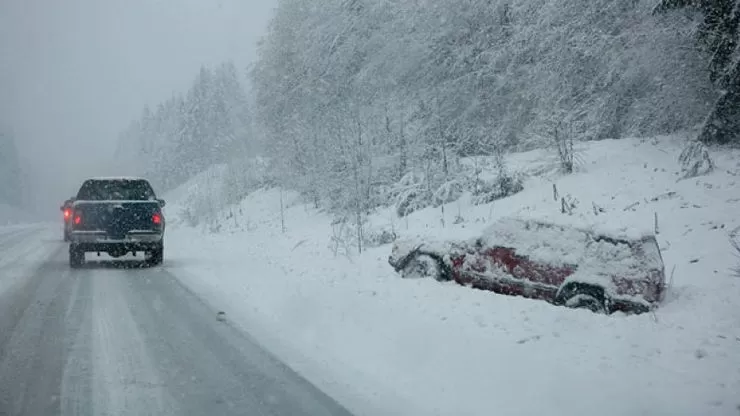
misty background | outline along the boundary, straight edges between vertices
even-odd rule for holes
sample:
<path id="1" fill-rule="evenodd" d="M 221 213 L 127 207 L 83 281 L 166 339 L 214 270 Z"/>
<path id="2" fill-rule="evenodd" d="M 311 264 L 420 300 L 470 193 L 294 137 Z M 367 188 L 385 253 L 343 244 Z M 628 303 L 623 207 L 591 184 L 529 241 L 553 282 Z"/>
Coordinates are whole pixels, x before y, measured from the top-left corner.
<path id="1" fill-rule="evenodd" d="M 23 186 L 31 192 L 24 196 L 23 207 L 47 218 L 57 216 L 60 203 L 73 194 L 84 177 L 113 173 L 111 163 L 119 135 L 132 120 L 140 117 L 144 105 L 155 105 L 179 91 L 186 90 L 201 66 L 233 61 L 241 76 L 246 76 L 246 67 L 256 58 L 256 42 L 264 32 L 275 4 L 269 0 L 37 0 L 32 1 L 0 0 L 0 124 L 3 134 L 14 136 L 22 170 Z M 6 161 L 4 170 L 13 170 Z M 6 157 L 10 150 L 0 149 Z"/>
<path id="2" fill-rule="evenodd" d="M 574 142 L 683 133 L 700 143 L 689 154 L 704 155 L 703 145 L 740 143 L 740 0 L 637 0 L 623 3 L 610 0 L 398 0 L 148 1 L 78 1 L 74 3 L 34 5 L 6 3 L 0 15 L 3 96 L 0 120 L 0 177 L 5 183 L 0 201 L 51 213 L 88 175 L 129 174 L 147 176 L 160 194 L 176 189 L 196 175 L 221 170 L 187 201 L 187 218 L 213 220 L 221 208 L 235 204 L 257 188 L 274 186 L 298 192 L 316 207 L 334 213 L 341 224 L 352 224 L 360 241 L 363 221 L 376 208 L 393 205 L 399 218 L 428 206 L 441 206 L 470 191 L 477 203 L 487 203 L 522 190 L 522 179 L 502 162 L 507 152 L 539 148 L 549 149 L 567 173 L 574 170 Z M 484 178 L 477 163 L 467 167 L 463 159 L 493 156 L 495 178 Z M 18 184 L 31 191 L 18 202 Z"/>

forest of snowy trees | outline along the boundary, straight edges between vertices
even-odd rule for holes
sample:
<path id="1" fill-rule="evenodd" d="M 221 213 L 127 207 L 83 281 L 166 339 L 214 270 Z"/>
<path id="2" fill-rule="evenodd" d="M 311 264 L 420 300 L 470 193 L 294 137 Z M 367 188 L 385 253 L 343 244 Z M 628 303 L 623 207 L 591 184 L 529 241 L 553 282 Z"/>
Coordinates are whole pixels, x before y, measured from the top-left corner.
<path id="1" fill-rule="evenodd" d="M 194 175 L 215 164 L 227 162 L 241 158 L 250 153 L 251 123 L 248 99 L 237 69 L 231 62 L 212 69 L 202 67 L 191 87 L 185 95 L 177 95 L 158 105 L 155 110 L 145 108 L 140 119 L 134 122 L 120 135 L 116 161 L 127 169 L 149 177 L 156 187 L 163 190 L 172 189 Z"/>
<path id="2" fill-rule="evenodd" d="M 202 69 L 190 91 L 146 112 L 121 136 L 121 160 L 135 160 L 139 169 L 167 190 L 212 164 L 259 157 L 270 162 L 270 182 L 300 192 L 319 207 L 340 213 L 360 223 L 362 214 L 376 206 L 392 203 L 400 216 L 424 206 L 441 204 L 469 190 L 483 202 L 520 190 L 515 172 L 498 162 L 499 179 L 483 181 L 478 178 L 479 168 L 459 163 L 466 156 L 490 156 L 499 161 L 506 151 L 552 146 L 556 155 L 572 141 L 654 135 L 696 129 L 705 143 L 737 141 L 740 129 L 728 122 L 736 119 L 740 101 L 738 30 L 740 0 L 622 0 L 457 0 L 278 0 L 275 14 L 260 45 L 258 59 L 249 73 L 250 89 L 239 85 L 238 70 L 228 64 L 214 70 Z M 573 168 L 566 151 L 563 168 Z"/>

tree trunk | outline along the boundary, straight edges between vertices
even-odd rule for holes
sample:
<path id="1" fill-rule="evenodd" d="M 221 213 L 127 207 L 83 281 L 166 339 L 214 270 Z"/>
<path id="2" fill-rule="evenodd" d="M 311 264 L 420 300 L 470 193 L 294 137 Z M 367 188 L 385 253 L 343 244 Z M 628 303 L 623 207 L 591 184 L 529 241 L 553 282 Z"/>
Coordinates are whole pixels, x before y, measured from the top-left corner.
<path id="1" fill-rule="evenodd" d="M 717 144 L 740 143 L 740 63 L 735 63 L 728 77 L 727 90 L 718 98 L 706 120 L 698 139 L 705 144 Z"/>
<path id="2" fill-rule="evenodd" d="M 399 171 L 399 179 L 403 177 L 407 170 L 408 156 L 408 145 L 404 130 L 404 118 L 402 114 L 399 120 L 400 124 L 399 129 L 400 162 Z"/>
<path id="3" fill-rule="evenodd" d="M 281 229 L 284 234 L 286 231 L 285 223 L 284 210 L 283 195 L 283 191 L 282 184 L 279 189 L 280 189 L 280 209 L 281 225 Z"/>

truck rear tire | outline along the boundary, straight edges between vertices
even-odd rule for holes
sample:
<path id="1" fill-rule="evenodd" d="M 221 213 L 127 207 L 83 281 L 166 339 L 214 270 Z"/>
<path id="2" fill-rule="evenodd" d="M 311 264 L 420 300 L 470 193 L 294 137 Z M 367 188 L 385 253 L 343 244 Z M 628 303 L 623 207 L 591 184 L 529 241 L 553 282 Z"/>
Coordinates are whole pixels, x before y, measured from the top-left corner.
<path id="1" fill-rule="evenodd" d="M 163 240 L 153 250 L 146 252 L 146 261 L 149 265 L 154 266 L 159 265 L 163 263 Z"/>
<path id="2" fill-rule="evenodd" d="M 80 250 L 73 245 L 69 245 L 69 263 L 71 268 L 79 268 L 83 266 L 85 262 L 85 252 Z"/>

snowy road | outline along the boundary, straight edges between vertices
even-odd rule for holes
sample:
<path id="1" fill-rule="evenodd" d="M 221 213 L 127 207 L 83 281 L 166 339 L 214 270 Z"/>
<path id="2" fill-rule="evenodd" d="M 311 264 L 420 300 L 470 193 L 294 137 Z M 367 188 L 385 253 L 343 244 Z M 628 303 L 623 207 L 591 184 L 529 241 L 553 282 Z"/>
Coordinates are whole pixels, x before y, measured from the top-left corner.
<path id="1" fill-rule="evenodd" d="M 0 228 L 0 415 L 123 415 L 347 415 L 345 409 L 267 353 L 245 334 L 238 331 L 226 321 L 217 320 L 217 313 L 181 285 L 165 268 L 134 269 L 129 262 L 91 262 L 79 271 L 68 268 L 66 246 L 57 227 L 30 227 Z"/>

